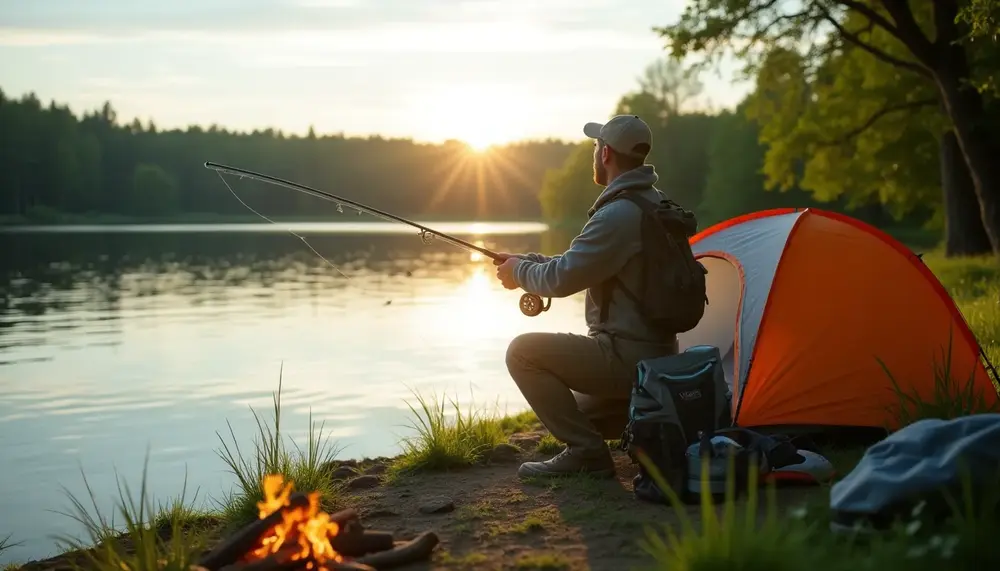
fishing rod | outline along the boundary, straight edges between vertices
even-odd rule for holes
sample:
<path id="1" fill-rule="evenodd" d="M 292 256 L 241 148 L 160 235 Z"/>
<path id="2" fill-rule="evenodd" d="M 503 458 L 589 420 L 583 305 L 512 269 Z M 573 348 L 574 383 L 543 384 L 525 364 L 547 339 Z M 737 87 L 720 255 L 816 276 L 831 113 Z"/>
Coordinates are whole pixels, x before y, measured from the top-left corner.
<path id="1" fill-rule="evenodd" d="M 203 166 L 220 174 L 229 174 L 244 178 L 248 178 L 298 191 L 336 204 L 338 212 L 343 213 L 343 205 L 347 205 L 356 210 L 359 216 L 364 212 L 385 220 L 404 224 L 418 229 L 421 240 L 424 244 L 429 244 L 434 237 L 440 238 L 446 242 L 463 249 L 481 254 L 496 262 L 503 262 L 502 256 L 496 252 L 399 216 L 394 215 L 376 208 L 311 187 L 284 179 L 236 167 L 229 166 L 206 160 Z M 543 304 L 541 296 L 531 293 L 525 293 L 520 297 L 519 308 L 523 314 L 532 317 L 548 310 L 551 304 L 551 297 Z"/>

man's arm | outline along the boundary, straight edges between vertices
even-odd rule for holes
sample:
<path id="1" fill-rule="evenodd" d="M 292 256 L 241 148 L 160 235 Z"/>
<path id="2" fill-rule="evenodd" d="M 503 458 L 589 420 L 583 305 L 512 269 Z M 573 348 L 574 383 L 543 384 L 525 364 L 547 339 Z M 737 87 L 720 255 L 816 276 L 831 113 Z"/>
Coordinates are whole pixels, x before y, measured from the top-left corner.
<path id="1" fill-rule="evenodd" d="M 546 297 L 566 297 L 603 282 L 619 271 L 624 265 L 640 248 L 638 223 L 632 221 L 628 209 L 637 208 L 630 203 L 623 201 L 606 205 L 593 215 L 565 253 L 542 262 L 521 258 L 513 269 L 514 280 L 524 291 Z"/>
<path id="2" fill-rule="evenodd" d="M 522 253 L 518 254 L 500 253 L 502 260 L 500 261 L 510 258 L 516 258 L 523 259 L 538 263 L 543 263 L 560 257 L 562 255 L 549 256 L 538 253 Z"/>
<path id="3" fill-rule="evenodd" d="M 532 262 L 539 263 L 544 263 L 552 260 L 561 257 L 561 254 L 553 256 L 549 256 L 538 253 L 527 253 L 525 254 L 521 254 L 517 257 L 522 257 L 522 259 L 526 259 Z"/>

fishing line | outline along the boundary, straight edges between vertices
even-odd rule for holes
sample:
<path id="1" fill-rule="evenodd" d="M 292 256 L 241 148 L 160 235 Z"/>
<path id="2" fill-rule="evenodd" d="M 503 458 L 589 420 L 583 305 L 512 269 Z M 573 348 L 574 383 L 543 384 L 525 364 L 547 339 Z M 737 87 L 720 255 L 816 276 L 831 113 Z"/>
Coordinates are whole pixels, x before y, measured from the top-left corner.
<path id="1" fill-rule="evenodd" d="M 285 227 L 286 231 L 300 240 L 313 252 L 321 259 L 333 268 L 339 273 L 347 279 L 351 279 L 351 277 L 343 271 L 335 264 L 329 260 L 313 247 L 306 239 L 289 228 Z M 221 172 L 217 172 L 219 177 L 230 192 L 243 206 L 264 220 L 273 224 L 281 226 L 278 223 L 257 211 L 245 202 L 233 189 L 225 179 Z"/>
<path id="2" fill-rule="evenodd" d="M 360 203 L 307 186 L 276 177 L 207 161 L 203 165 L 210 170 L 215 170 L 229 191 L 245 207 L 261 218 L 273 224 L 278 224 L 245 203 L 223 177 L 223 173 L 233 174 L 241 179 L 248 178 L 298 191 L 336 204 L 338 213 L 344 214 L 344 203 L 356 210 L 359 216 L 364 212 L 388 221 L 401 223 L 418 229 L 420 240 L 427 245 L 435 238 L 439 238 L 457 247 L 483 255 L 496 262 L 502 262 L 504 258 L 498 253 L 448 234 L 443 233 L 418 223 Z M 519 307 L 523 315 L 536 316 L 550 308 L 551 297 L 543 304 L 541 296 L 526 292 L 520 297 Z M 341 274 L 350 279 L 348 275 L 317 251 L 305 238 L 286 227 L 286 231 L 298 238 L 313 252 Z"/>

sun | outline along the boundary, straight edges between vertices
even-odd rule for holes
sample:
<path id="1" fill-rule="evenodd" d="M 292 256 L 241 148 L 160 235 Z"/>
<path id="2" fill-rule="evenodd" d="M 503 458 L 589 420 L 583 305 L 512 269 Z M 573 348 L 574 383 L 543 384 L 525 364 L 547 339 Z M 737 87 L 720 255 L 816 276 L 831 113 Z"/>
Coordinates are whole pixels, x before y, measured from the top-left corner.
<path id="1" fill-rule="evenodd" d="M 459 140 L 465 143 L 473 153 L 485 153 L 492 147 L 524 138 L 525 128 L 531 124 L 532 106 L 527 98 L 506 86 L 474 85 L 439 86 L 414 98 L 413 103 L 414 130 L 425 140 Z"/>
<path id="2" fill-rule="evenodd" d="M 469 148 L 473 152 L 477 154 L 481 154 L 486 152 L 495 145 L 504 141 L 500 141 L 496 138 L 487 132 L 481 132 L 474 135 L 467 135 L 460 138 Z"/>

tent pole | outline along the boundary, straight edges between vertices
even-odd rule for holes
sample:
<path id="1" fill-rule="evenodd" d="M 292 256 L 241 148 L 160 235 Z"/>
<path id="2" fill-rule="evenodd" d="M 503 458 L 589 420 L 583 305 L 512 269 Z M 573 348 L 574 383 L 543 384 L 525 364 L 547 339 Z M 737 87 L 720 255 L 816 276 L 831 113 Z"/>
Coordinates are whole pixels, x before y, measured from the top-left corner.
<path id="1" fill-rule="evenodd" d="M 989 358 L 982 346 L 983 345 L 979 345 L 979 351 L 989 370 L 992 374 L 999 387 L 1000 385 L 1000 376 L 997 371 L 995 367 Z M 1000 388 L 998 388 L 998 393 L 1000 393 Z"/>

